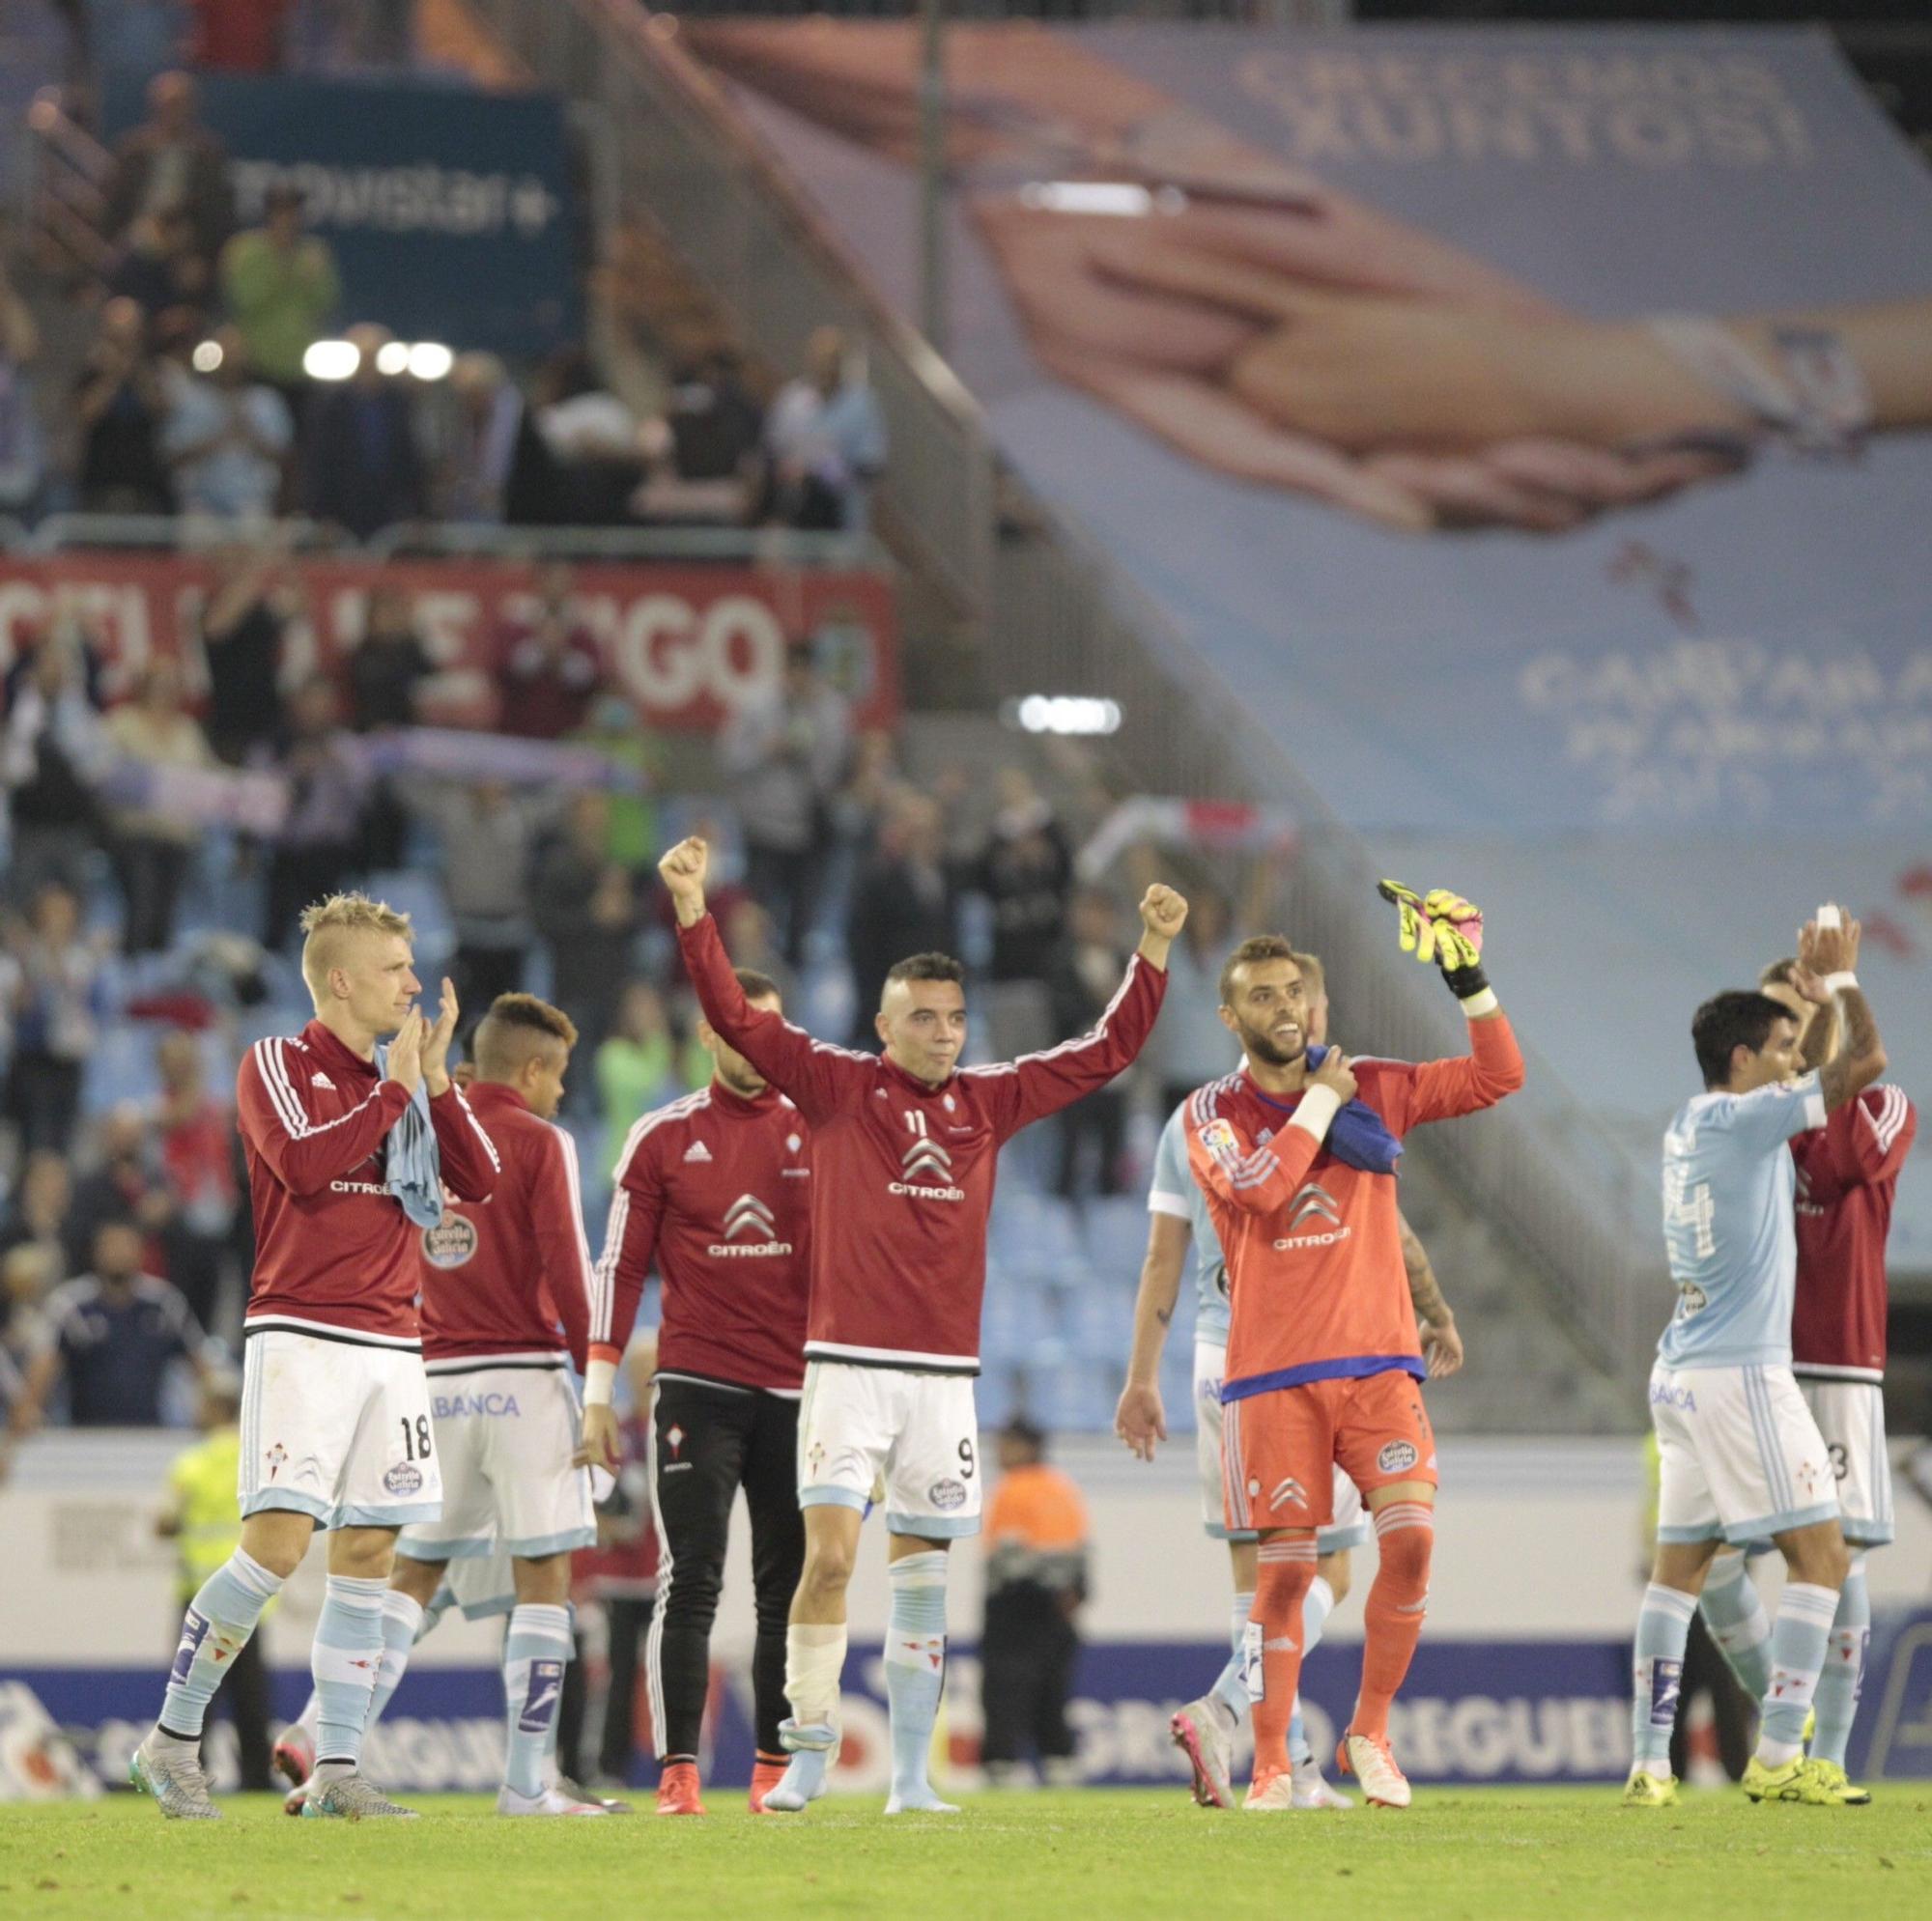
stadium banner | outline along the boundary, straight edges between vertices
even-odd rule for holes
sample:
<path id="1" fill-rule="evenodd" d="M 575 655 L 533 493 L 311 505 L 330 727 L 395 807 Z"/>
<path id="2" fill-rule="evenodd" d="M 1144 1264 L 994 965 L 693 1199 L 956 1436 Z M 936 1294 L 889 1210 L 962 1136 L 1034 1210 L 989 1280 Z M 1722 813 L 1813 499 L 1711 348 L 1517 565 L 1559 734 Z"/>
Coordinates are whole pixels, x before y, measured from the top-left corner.
<path id="1" fill-rule="evenodd" d="M 1003 454 L 1169 616 L 1168 625 L 1359 830 L 1520 836 L 1804 824 L 1818 833 L 1932 824 L 1932 578 L 1921 562 L 1932 499 L 1932 179 L 1820 30 L 1609 27 L 1295 29 L 959 22 L 949 27 L 949 358 L 984 408 Z M 680 42 L 722 77 L 753 137 L 803 187 L 838 247 L 899 312 L 919 312 L 918 23 L 811 19 L 684 21 Z"/>
<path id="2" fill-rule="evenodd" d="M 307 226 L 331 245 L 344 283 L 340 321 L 379 320 L 401 337 L 533 358 L 582 336 L 580 241 L 563 102 L 541 95 L 484 93 L 458 86 L 356 79 L 256 77 L 210 72 L 198 76 L 203 119 L 226 145 L 236 214 L 242 228 L 261 225 L 267 192 L 285 184 L 301 189 Z M 124 83 L 108 91 L 109 131 L 123 132 L 140 114 L 139 89 Z"/>
<path id="3" fill-rule="evenodd" d="M 1632 1748 L 1627 1641 L 1424 1640 L 1391 1719 L 1392 1741 L 1415 1783 L 1446 1787 L 1612 1784 L 1628 1775 Z M 1185 1789 L 1190 1770 L 1167 1736 L 1171 1714 L 1201 1692 L 1227 1655 L 1224 1644 L 1107 1641 L 1083 1649 L 1069 1709 L 1080 1781 L 1091 1786 Z M 491 1792 L 498 1781 L 502 1751 L 501 1675 L 495 1667 L 413 1665 L 366 1750 L 371 1771 L 396 1793 Z M 1878 1616 L 1850 1758 L 1854 1778 L 1924 1779 L 1932 1774 L 1932 1611 Z M 24 1685 L 103 1783 L 118 1784 L 155 1711 L 162 1669 L 121 1667 L 0 1669 L 0 1683 Z M 878 1643 L 855 1643 L 847 1661 L 841 1757 L 830 1782 L 836 1793 L 883 1794 L 889 1781 L 890 1749 L 883 1662 Z M 748 1673 L 715 1667 L 705 1737 L 704 1780 L 721 1787 L 748 1784 L 754 1753 Z M 1351 1707 L 1359 1673 L 1359 1648 L 1320 1646 L 1304 1668 L 1303 1705 L 1315 1752 L 1327 1757 Z M 952 1780 L 969 1783 L 978 1765 L 980 1664 L 973 1645 L 958 1644 L 949 1660 L 941 1731 Z M 273 1711 L 286 1718 L 298 1713 L 311 1684 L 305 1669 L 272 1673 Z M 210 1722 L 216 1789 L 236 1784 L 233 1734 L 217 1708 Z M 639 1751 L 629 1777 L 639 1786 L 654 1778 L 654 1763 Z M 636 1724 L 647 1741 L 648 1712 L 640 1706 Z M 1236 1766 L 1248 1765 L 1245 1734 Z"/>
<path id="4" fill-rule="evenodd" d="M 874 570 L 629 563 L 573 566 L 573 607 L 603 653 L 608 684 L 630 698 L 647 726 L 683 731 L 713 731 L 735 707 L 777 683 L 789 640 L 808 636 L 828 679 L 849 696 L 862 726 L 889 725 L 899 707 L 899 642 L 895 594 L 887 575 Z M 499 719 L 492 670 L 503 639 L 535 614 L 531 565 L 483 560 L 296 557 L 278 571 L 296 613 L 287 631 L 282 670 L 285 686 L 311 672 L 335 672 L 359 636 L 369 589 L 379 580 L 412 597 L 418 631 L 439 671 L 423 692 L 427 717 L 443 725 L 488 729 Z M 226 563 L 212 557 L 91 551 L 0 558 L 0 673 L 53 621 L 71 621 L 99 654 L 105 695 L 123 697 L 153 658 L 179 659 L 193 689 L 206 688 L 207 670 L 199 636 L 199 613 Z"/>

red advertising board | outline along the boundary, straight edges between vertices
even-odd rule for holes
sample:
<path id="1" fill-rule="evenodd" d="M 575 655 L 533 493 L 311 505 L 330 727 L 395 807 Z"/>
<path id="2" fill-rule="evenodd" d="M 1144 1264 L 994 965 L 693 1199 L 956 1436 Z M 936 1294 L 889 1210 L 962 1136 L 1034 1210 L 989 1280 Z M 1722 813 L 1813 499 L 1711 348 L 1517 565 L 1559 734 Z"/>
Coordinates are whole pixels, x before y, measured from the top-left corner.
<path id="1" fill-rule="evenodd" d="M 890 580 L 880 572 L 770 565 L 585 564 L 572 569 L 576 607 L 604 651 L 610 686 L 631 697 L 646 724 L 670 729 L 709 731 L 749 695 L 777 677 L 788 639 L 810 636 L 828 673 L 851 696 L 861 725 L 888 723 L 899 710 L 897 617 Z M 379 579 L 412 595 L 419 631 L 440 671 L 425 694 L 432 718 L 452 724 L 488 727 L 497 719 L 493 667 L 503 641 L 530 614 L 533 569 L 529 564 L 482 560 L 397 560 L 297 556 L 286 563 L 282 576 L 300 612 L 288 631 L 285 682 L 308 671 L 333 672 L 359 637 L 368 590 Z M 73 551 L 38 557 L 0 556 L 0 672 L 52 617 L 71 619 L 90 639 L 104 664 L 108 698 L 124 695 L 149 659 L 177 658 L 197 689 L 207 684 L 198 619 L 216 571 L 212 558 Z"/>

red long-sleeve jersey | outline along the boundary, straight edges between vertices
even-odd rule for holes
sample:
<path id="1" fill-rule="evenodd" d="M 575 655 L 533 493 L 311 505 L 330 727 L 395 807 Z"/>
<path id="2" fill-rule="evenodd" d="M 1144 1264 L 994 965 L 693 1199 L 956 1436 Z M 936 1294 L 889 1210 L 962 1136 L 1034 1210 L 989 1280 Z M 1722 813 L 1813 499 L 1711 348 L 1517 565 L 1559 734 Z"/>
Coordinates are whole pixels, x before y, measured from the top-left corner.
<path id="1" fill-rule="evenodd" d="M 820 1043 L 775 1013 L 749 1005 L 709 915 L 678 932 L 685 959 L 709 1023 L 771 1083 L 791 1097 L 811 1127 L 814 1158 L 810 1303 L 807 1358 L 957 1374 L 977 1374 L 987 1227 L 1000 1146 L 1020 1129 L 1105 1085 L 1133 1062 L 1152 1029 L 1165 990 L 1167 975 L 1135 954 L 1112 1002 L 1089 1034 L 1015 1061 L 956 1071 L 937 1087 L 926 1086 L 883 1058 Z"/>
<path id="2" fill-rule="evenodd" d="M 1314 1381 L 1401 1370 L 1425 1379 L 1401 1248 L 1395 1176 L 1352 1168 L 1293 1119 L 1303 1096 L 1264 1094 L 1246 1069 L 1200 1090 L 1186 1106 L 1190 1160 L 1226 1258 L 1233 1313 L 1222 1398 L 1229 1400 Z M 1472 1056 L 1415 1064 L 1370 1059 L 1354 1060 L 1358 1099 L 1375 1112 L 1397 1140 L 1418 1124 L 1464 1116 L 1493 1105 L 1523 1083 L 1523 1063 L 1507 1020 L 1498 1015 L 1471 1021 Z"/>
<path id="3" fill-rule="evenodd" d="M 1887 1356 L 1888 1293 L 1886 1248 L 1898 1176 L 1916 1137 L 1917 1110 L 1900 1088 L 1880 1084 L 1832 1112 L 1824 1127 L 1798 1135 L 1790 1144 L 1797 1169 L 1796 1227 L 1798 1257 L 1793 1325 L 1793 1371 L 1814 1377 L 1882 1382 Z"/>
<path id="4" fill-rule="evenodd" d="M 415 1348 L 419 1343 L 417 1231 L 385 1183 L 385 1139 L 411 1101 L 404 1088 L 355 1054 L 319 1021 L 311 1021 L 297 1038 L 264 1038 L 244 1056 L 238 1077 L 238 1113 L 249 1179 L 257 1249 L 244 1325 L 249 1330 L 291 1328 L 371 1344 Z M 496 1149 L 459 1088 L 452 1087 L 429 1102 L 444 1187 L 461 1200 L 481 1201 L 491 1194 L 498 1172 Z"/>
<path id="5" fill-rule="evenodd" d="M 448 1204 L 438 1228 L 417 1230 L 421 1264 L 421 1322 L 426 1366 L 539 1360 L 553 1362 L 566 1352 L 581 1371 L 586 1359 L 590 1314 L 591 1271 L 575 1145 L 567 1132 L 538 1117 L 514 1088 L 478 1080 L 470 1085 L 468 1098 L 499 1154 L 501 1170 L 493 1192 L 485 1201 Z"/>
<path id="6" fill-rule="evenodd" d="M 774 1088 L 749 1100 L 716 1082 L 639 1118 L 627 1138 L 617 1167 L 606 1240 L 594 1280 L 591 1355 L 615 1361 L 629 1341 L 642 1285 L 654 1261 L 663 1284 L 657 1372 L 790 1394 L 802 1387 L 809 1287 L 812 1172 L 810 1131 L 796 1107 Z"/>

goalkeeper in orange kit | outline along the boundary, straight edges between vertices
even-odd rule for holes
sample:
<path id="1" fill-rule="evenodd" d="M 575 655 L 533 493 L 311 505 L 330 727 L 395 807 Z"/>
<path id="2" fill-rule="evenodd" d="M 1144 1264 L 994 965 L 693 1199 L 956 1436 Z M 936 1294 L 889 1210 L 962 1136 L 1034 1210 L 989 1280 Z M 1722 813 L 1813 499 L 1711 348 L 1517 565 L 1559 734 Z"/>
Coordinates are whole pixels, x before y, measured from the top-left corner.
<path id="1" fill-rule="evenodd" d="M 1224 1387 L 1224 1491 L 1227 1526 L 1259 1534 L 1257 1592 L 1246 1645 L 1256 1749 L 1248 1810 L 1268 1812 L 1293 1806 L 1287 1732 L 1299 1681 L 1303 1601 L 1316 1573 L 1316 1533 L 1330 1519 L 1335 1463 L 1360 1487 L 1378 1536 L 1379 1568 L 1366 1604 L 1362 1689 L 1337 1757 L 1377 1805 L 1406 1807 L 1410 1790 L 1388 1745 L 1387 1714 L 1413 1654 L 1426 1606 L 1437 1474 L 1435 1443 L 1420 1393 L 1427 1370 L 1420 1352 L 1399 1236 L 1395 1171 L 1408 1128 L 1487 1109 L 1522 1085 L 1522 1059 L 1482 968 L 1482 916 L 1468 901 L 1441 890 L 1423 897 L 1386 881 L 1380 890 L 1399 909 L 1402 947 L 1439 968 L 1470 1022 L 1471 1055 L 1418 1064 L 1347 1059 L 1339 1047 L 1309 1045 L 1307 989 L 1288 940 L 1264 935 L 1242 943 L 1222 972 L 1220 1016 L 1246 1053 L 1242 1070 L 1197 1091 L 1186 1108 L 1190 1158 L 1228 1261 L 1232 1316 Z"/>

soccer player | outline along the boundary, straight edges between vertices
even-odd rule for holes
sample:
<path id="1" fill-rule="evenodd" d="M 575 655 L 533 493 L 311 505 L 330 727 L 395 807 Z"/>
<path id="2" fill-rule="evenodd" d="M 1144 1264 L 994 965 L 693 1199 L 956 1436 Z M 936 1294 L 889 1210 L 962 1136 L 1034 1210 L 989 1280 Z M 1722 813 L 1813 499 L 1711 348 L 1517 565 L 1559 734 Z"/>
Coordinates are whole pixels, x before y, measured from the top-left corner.
<path id="1" fill-rule="evenodd" d="M 1230 1315 L 1226 1267 L 1204 1196 L 1189 1165 L 1184 1101 L 1169 1118 L 1160 1137 L 1149 1199 L 1150 1232 L 1135 1314 L 1128 1377 L 1117 1407 L 1116 1431 L 1139 1456 L 1151 1460 L 1167 1432 L 1158 1384 L 1160 1359 L 1191 1241 L 1197 1292 L 1193 1379 L 1196 1413 L 1196 1455 L 1206 1531 L 1229 1545 L 1235 1588 L 1231 1656 L 1209 1692 L 1176 1711 L 1170 1736 L 1189 1760 L 1198 1805 L 1231 1808 L 1233 1745 L 1250 1707 L 1241 1653 L 1256 1583 L 1256 1536 L 1249 1530 L 1231 1535 L 1223 1519 L 1222 1402 Z M 1334 1520 L 1317 1533 L 1317 1572 L 1303 1605 L 1303 1657 L 1319 1643 L 1327 1618 L 1350 1591 L 1352 1549 L 1369 1539 L 1358 1491 L 1339 1466 L 1334 1469 Z M 1398 1209 L 1397 1220 L 1412 1306 L 1423 1325 L 1425 1353 L 1432 1378 L 1454 1373 L 1463 1361 L 1461 1338 L 1422 1244 Z M 1325 1782 L 1306 1734 L 1298 1699 L 1289 1728 L 1293 1799 L 1296 1808 L 1344 1810 L 1353 1804 Z M 1325 1044 L 1328 1011 L 1324 971 L 1317 955 L 1294 953 L 1309 1000 L 1308 1040 Z"/>
<path id="2" fill-rule="evenodd" d="M 580 1417 L 572 1370 L 585 1365 L 591 1286 L 576 1149 L 569 1134 L 554 1125 L 577 1032 L 567 1015 L 532 995 L 499 994 L 473 1032 L 468 1095 L 501 1157 L 501 1172 L 487 1204 L 453 1206 L 419 1237 L 425 1370 L 432 1389 L 432 1427 L 444 1483 L 441 1517 L 405 1529 L 383 1610 L 384 1654 L 368 1716 L 372 1726 L 399 1685 L 429 1608 L 453 1563 L 508 1554 L 515 1597 L 505 1640 L 506 1764 L 496 1810 L 505 1816 L 602 1815 L 604 1805 L 573 1796 L 548 1779 L 556 1708 L 573 1645 L 568 1602 L 571 1554 L 597 1539 L 587 1472 L 576 1464 Z M 277 1748 L 278 1764 L 292 1773 L 286 1738 Z"/>
<path id="3" fill-rule="evenodd" d="M 1826 1066 L 1799 1075 L 1798 1023 L 1780 1003 L 1753 990 L 1719 993 L 1697 1009 L 1690 1031 L 1706 1088 L 1679 1111 L 1663 1140 L 1663 1227 L 1679 1305 L 1661 1340 L 1649 1396 L 1661 1458 L 1657 1557 L 1636 1627 L 1634 1680 L 1634 1766 L 1624 1796 L 1628 1805 L 1670 1806 L 1677 1796 L 1667 1759 L 1690 1621 L 1719 1545 L 1772 1539 L 1789 1569 L 1771 1641 L 1758 1745 L 1742 1784 L 1749 1798 L 1844 1806 L 1859 1798 L 1838 1768 L 1804 1756 L 1803 1733 L 1838 1618 L 1848 1560 L 1828 1447 L 1792 1373 L 1796 1165 L 1786 1144 L 1814 1128 L 1879 1080 L 1887 1063 L 1873 1017 L 1855 978 L 1859 924 L 1804 927 L 1799 947 L 1803 987 L 1834 995 L 1846 1042 Z"/>
<path id="4" fill-rule="evenodd" d="M 350 1818 L 407 1816 L 358 1773 L 362 1734 L 384 1645 L 384 1602 L 399 1529 L 439 1516 L 441 1492 L 417 1316 L 417 1232 L 444 1219 L 444 1187 L 461 1200 L 484 1201 L 497 1178 L 497 1153 L 448 1072 L 447 1054 L 459 1010 L 447 979 L 434 1024 L 416 1010 L 409 917 L 356 893 L 335 895 L 302 913 L 302 970 L 317 1014 L 298 1037 L 256 1042 L 239 1070 L 238 1109 L 250 1184 L 257 1250 L 244 1323 L 241 1546 L 202 1586 L 187 1609 L 159 1720 L 133 1755 L 129 1776 L 170 1818 L 217 1819 L 196 1754 L 207 1707 L 228 1666 L 304 1553 L 317 1525 L 328 1530 L 327 1581 L 311 1660 L 321 1709 L 319 1754 L 307 1816 Z"/>
<path id="5" fill-rule="evenodd" d="M 641 1117 L 624 1141 L 604 1249 L 597 1268 L 585 1439 L 614 1466 L 618 1427 L 611 1404 L 616 1366 L 629 1340 L 644 1281 L 655 1259 L 663 1289 L 652 1407 L 652 1488 L 660 1540 L 656 1604 L 645 1651 L 654 1746 L 661 1766 L 657 1812 L 671 1817 L 703 1815 L 697 1754 L 710 1676 L 710 1638 L 724 1573 L 732 1506 L 742 1485 L 751 1520 L 755 1624 L 753 1676 L 756 1752 L 750 1805 L 755 1814 L 786 1767 L 778 1731 L 783 1717 L 786 1614 L 804 1564 L 805 1537 L 796 1485 L 799 1394 L 804 1380 L 812 1189 L 810 1131 L 799 1111 L 705 1021 L 696 1034 L 714 1062 L 708 1086 Z M 779 1015 L 780 991 L 767 975 L 741 969 L 734 978 L 749 1006 Z"/>
<path id="6" fill-rule="evenodd" d="M 1366 1604 L 1362 1685 L 1337 1758 L 1376 1805 L 1406 1807 L 1411 1794 L 1387 1743 L 1387 1712 L 1413 1655 L 1426 1604 L 1438 1469 L 1419 1387 L 1426 1374 L 1404 1268 L 1392 1176 L 1409 1128 L 1489 1108 L 1522 1084 L 1522 1059 L 1481 966 L 1482 917 L 1469 902 L 1438 890 L 1425 899 L 1386 882 L 1382 891 L 1401 908 L 1404 947 L 1438 965 L 1468 1018 L 1473 1056 L 1418 1064 L 1348 1059 L 1337 1045 L 1312 1046 L 1307 984 L 1290 943 L 1260 935 L 1238 946 L 1221 974 L 1222 1017 L 1247 1057 L 1241 1072 L 1201 1089 L 1188 1104 L 1188 1152 L 1229 1268 L 1231 1317 L 1224 1399 L 1224 1512 L 1228 1528 L 1258 1533 L 1256 1596 L 1244 1642 L 1257 1751 L 1246 1808 L 1269 1813 L 1293 1807 L 1288 1730 L 1297 1691 L 1308 1596 L 1316 1576 L 1319 1531 L 1333 1520 L 1333 1469 L 1338 1462 L 1362 1493 L 1378 1538 L 1380 1563 Z"/>
<path id="7" fill-rule="evenodd" d="M 1865 1794 L 1844 1778 L 1845 1753 L 1856 1713 L 1870 1620 L 1864 1565 L 1866 1551 L 1893 1540 L 1893 1520 L 1882 1386 L 1887 1348 L 1886 1244 L 1898 1176 L 1916 1137 L 1917 1110 L 1900 1088 L 1884 1084 L 1867 1088 L 1829 1115 L 1825 1127 L 1798 1134 L 1790 1144 L 1796 1166 L 1796 1273 L 1791 1369 L 1823 1438 L 1833 1474 L 1850 1560 L 1814 1700 L 1817 1729 L 1807 1750 L 1829 1785 L 1858 1805 Z M 1725 1552 L 1713 1561 L 1699 1598 L 1706 1621 L 1747 1692 L 1761 1698 L 1769 1688 L 1772 1628 L 1741 1552 Z M 1828 989 L 1790 959 L 1766 969 L 1760 987 L 1799 1022 L 1801 1065 L 1823 1066 L 1838 1052 L 1838 1027 Z"/>
<path id="8" fill-rule="evenodd" d="M 689 838 L 659 862 L 674 906 L 684 956 L 711 1028 L 796 1104 L 813 1130 L 812 1277 L 798 1455 L 799 1500 L 805 1509 L 806 1561 L 787 1633 L 785 1692 L 792 1710 L 780 1735 L 792 1762 L 763 1801 L 767 1811 L 797 1812 L 818 1795 L 838 1742 L 838 1708 L 846 1639 L 846 1595 L 864 1514 L 881 1479 L 885 1483 L 891 1600 L 886 1668 L 893 1752 L 888 1812 L 951 1812 L 927 1780 L 927 1753 L 940 1697 L 946 1647 L 946 1548 L 979 1530 L 981 1478 L 973 1393 L 985 1271 L 985 1239 L 1000 1145 L 1025 1126 L 1104 1085 L 1133 1062 L 1153 1026 L 1165 988 L 1167 949 L 1185 919 L 1185 900 L 1158 884 L 1141 901 L 1144 936 L 1116 995 L 1090 1034 L 1012 1062 L 960 1069 L 967 1019 L 960 964 L 944 954 L 914 955 L 889 970 L 876 1021 L 881 1057 L 826 1045 L 745 999 L 705 905 L 706 846 Z"/>

